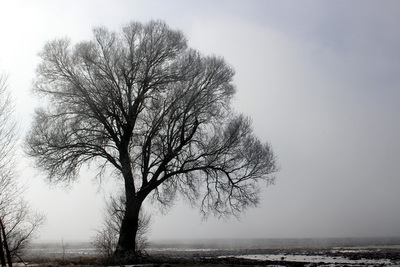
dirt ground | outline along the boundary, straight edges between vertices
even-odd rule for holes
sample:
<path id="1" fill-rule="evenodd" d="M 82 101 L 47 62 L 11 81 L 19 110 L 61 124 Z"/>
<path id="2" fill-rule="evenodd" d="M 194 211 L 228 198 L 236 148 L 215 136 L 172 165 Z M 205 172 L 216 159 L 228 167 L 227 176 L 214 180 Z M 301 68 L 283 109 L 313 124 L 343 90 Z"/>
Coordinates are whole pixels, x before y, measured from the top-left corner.
<path id="1" fill-rule="evenodd" d="M 78 257 L 61 260 L 59 259 L 36 259 L 29 262 L 28 266 L 44 266 L 48 267 L 65 266 L 165 266 L 207 266 L 211 267 L 220 266 L 234 266 L 238 267 L 243 266 L 368 266 L 372 265 L 369 263 L 363 263 L 364 260 L 390 260 L 391 264 L 377 264 L 372 266 L 400 266 L 400 248 L 369 248 L 357 249 L 351 248 L 347 249 L 343 248 L 339 249 L 325 248 L 320 249 L 312 248 L 308 249 L 304 248 L 300 249 L 285 249 L 227 249 L 204 251 L 154 251 L 148 252 L 140 261 L 130 265 L 120 264 L 93 257 Z M 270 261 L 272 260 L 254 260 L 235 257 L 239 255 L 297 255 L 318 256 L 336 258 L 343 257 L 352 260 L 359 260 L 358 265 L 336 263 L 330 264 L 326 264 L 315 262 L 307 262 L 287 261 L 283 256 L 281 260 Z M 15 266 L 26 266 L 20 263 Z"/>

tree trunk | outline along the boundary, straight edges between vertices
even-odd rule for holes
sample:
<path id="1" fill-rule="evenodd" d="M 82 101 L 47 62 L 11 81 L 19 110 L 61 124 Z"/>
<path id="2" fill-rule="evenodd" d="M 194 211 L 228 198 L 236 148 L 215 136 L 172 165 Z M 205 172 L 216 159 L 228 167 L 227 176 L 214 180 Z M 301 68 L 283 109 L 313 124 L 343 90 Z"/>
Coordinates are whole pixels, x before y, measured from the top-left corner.
<path id="1" fill-rule="evenodd" d="M 2 267 L 6 267 L 6 262 L 5 255 L 4 251 L 3 246 L 2 231 L 0 231 L 0 259 L 1 265 Z"/>
<path id="2" fill-rule="evenodd" d="M 136 238 L 139 225 L 139 213 L 143 202 L 145 198 L 145 195 L 136 193 L 129 155 L 128 151 L 129 137 L 125 139 L 125 145 L 121 145 L 120 154 L 120 160 L 122 167 L 122 172 L 125 184 L 125 195 L 126 199 L 125 214 L 122 221 L 116 250 L 114 254 L 117 259 L 124 261 L 131 261 L 137 259 L 137 255 Z"/>
<path id="3" fill-rule="evenodd" d="M 136 237 L 138 229 L 139 215 L 140 210 L 143 200 L 136 197 L 130 198 L 132 197 L 127 196 L 126 207 L 124 218 L 123 218 L 120 230 L 120 234 L 115 255 L 118 259 L 123 260 L 134 260 L 137 256 Z"/>
<path id="4" fill-rule="evenodd" d="M 5 230 L 3 223 L 0 217 L 0 224 L 1 232 L 3 237 L 3 241 L 4 249 L 5 251 L 8 264 L 9 267 L 12 267 L 12 263 L 11 254 L 8 246 L 6 233 Z M 3 254 L 4 256 L 4 252 L 3 250 Z"/>

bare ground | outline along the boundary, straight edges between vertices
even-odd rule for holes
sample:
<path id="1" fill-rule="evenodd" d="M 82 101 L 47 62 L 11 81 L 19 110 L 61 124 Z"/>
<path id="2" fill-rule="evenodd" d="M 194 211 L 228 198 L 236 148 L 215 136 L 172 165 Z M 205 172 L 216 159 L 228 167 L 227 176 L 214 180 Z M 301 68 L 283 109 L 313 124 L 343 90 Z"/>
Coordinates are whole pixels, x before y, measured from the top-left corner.
<path id="1" fill-rule="evenodd" d="M 362 266 L 371 265 L 367 263 L 363 264 L 363 260 L 378 260 L 383 259 L 390 260 L 392 264 L 378 264 L 373 266 L 400 266 L 400 248 L 370 248 L 356 249 L 352 248 L 346 249 L 338 249 L 326 248 L 318 249 L 314 248 L 306 249 L 287 249 L 281 248 L 279 249 L 227 249 L 204 251 L 152 251 L 147 253 L 134 264 L 129 266 L 190 266 L 207 266 L 211 267 L 220 266 L 319 266 Z M 32 259 L 28 261 L 30 266 L 44 266 L 48 267 L 69 266 L 128 266 L 128 265 L 118 263 L 97 257 L 85 257 L 81 256 L 67 259 L 42 258 Z M 341 257 L 347 258 L 351 260 L 360 260 L 361 263 L 354 265 L 336 263 L 332 264 L 324 264 L 316 262 L 300 262 L 288 261 L 284 258 L 275 261 L 267 260 L 253 260 L 234 257 L 240 255 L 256 255 L 294 255 L 323 256 L 336 258 Z M 18 264 L 20 267 L 25 265 Z"/>

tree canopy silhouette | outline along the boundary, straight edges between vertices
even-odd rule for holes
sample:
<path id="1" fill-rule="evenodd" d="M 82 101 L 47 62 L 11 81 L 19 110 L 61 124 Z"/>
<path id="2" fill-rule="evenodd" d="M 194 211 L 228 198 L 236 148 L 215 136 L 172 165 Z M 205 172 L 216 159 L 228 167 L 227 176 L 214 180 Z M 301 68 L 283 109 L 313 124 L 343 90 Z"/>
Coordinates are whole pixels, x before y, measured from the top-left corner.
<path id="1" fill-rule="evenodd" d="M 257 182 L 261 180 L 269 182 L 273 180 L 272 174 L 277 170 L 274 155 L 269 145 L 260 141 L 253 133 L 250 119 L 233 111 L 230 104 L 236 89 L 232 82 L 234 71 L 220 56 L 204 56 L 195 50 L 188 47 L 186 38 L 181 32 L 170 28 L 163 22 L 154 21 L 144 24 L 132 22 L 116 32 L 102 28 L 94 28 L 94 39 L 73 45 L 69 39 L 58 39 L 47 43 L 40 55 L 42 60 L 38 67 L 34 90 L 48 99 L 48 106 L 37 110 L 34 123 L 27 140 L 29 147 L 28 153 L 36 159 L 37 166 L 46 172 L 51 181 L 72 181 L 76 179 L 81 165 L 94 161 L 102 166 L 100 172 L 110 165 L 124 181 L 126 200 L 125 214 L 122 221 L 116 256 L 135 255 L 135 242 L 140 208 L 144 200 L 150 195 L 164 205 L 170 205 L 177 193 L 198 204 L 204 215 L 211 213 L 222 216 L 240 213 L 248 207 L 258 204 L 259 186 Z"/>

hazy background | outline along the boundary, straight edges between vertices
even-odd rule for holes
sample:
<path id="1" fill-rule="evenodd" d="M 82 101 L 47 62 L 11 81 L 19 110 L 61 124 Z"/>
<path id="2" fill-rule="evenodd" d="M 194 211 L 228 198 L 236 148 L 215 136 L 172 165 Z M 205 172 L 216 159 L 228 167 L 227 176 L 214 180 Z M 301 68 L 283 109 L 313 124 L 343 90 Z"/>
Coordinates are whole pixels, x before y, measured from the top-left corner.
<path id="1" fill-rule="evenodd" d="M 190 46 L 204 53 L 223 56 L 236 70 L 235 82 L 238 90 L 234 104 L 236 109 L 252 117 L 255 131 L 262 140 L 270 142 L 277 156 L 281 169 L 277 176 L 276 185 L 263 188 L 259 208 L 250 210 L 239 220 L 219 221 L 213 218 L 202 222 L 198 211 L 180 200 L 166 215 L 154 212 L 150 239 L 177 238 L 241 238 L 364 237 L 400 236 L 400 15 L 400 1 L 244 1 L 199 1 L 65 0 L 0 1 L 0 70 L 9 73 L 8 83 L 15 96 L 22 137 L 29 128 L 34 108 L 40 101 L 29 93 L 39 59 L 37 55 L 47 41 L 57 37 L 70 36 L 73 42 L 91 38 L 93 26 L 102 25 L 115 30 L 132 20 L 146 22 L 152 19 L 162 19 L 173 28 L 182 30 L 188 37 Z M 105 181 L 101 186 L 93 180 L 93 173 L 84 169 L 81 179 L 67 190 L 62 186 L 50 186 L 28 163 L 27 158 L 20 157 L 20 179 L 28 188 L 26 197 L 35 208 L 47 214 L 48 221 L 39 234 L 40 240 L 88 240 L 102 221 L 104 201 L 114 180 Z"/>

